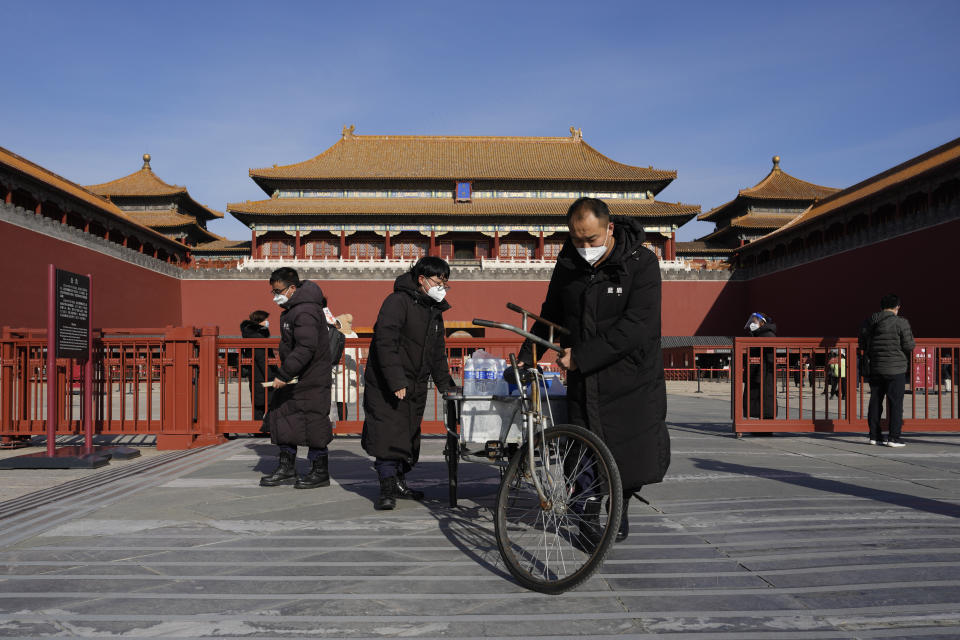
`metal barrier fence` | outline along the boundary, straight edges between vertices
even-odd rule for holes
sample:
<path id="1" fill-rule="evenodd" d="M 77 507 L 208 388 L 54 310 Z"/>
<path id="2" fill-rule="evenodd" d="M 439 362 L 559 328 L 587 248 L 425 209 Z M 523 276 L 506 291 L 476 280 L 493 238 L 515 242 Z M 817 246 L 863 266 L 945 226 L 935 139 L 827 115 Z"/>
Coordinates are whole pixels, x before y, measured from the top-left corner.
<path id="1" fill-rule="evenodd" d="M 733 374 L 731 386 L 731 417 L 735 433 L 756 432 L 866 432 L 870 394 L 869 383 L 859 376 L 861 357 L 855 338 L 735 338 L 732 358 Z M 918 339 L 912 355 L 904 400 L 904 432 L 960 431 L 960 411 L 955 364 L 960 353 L 960 339 Z M 884 406 L 882 423 L 886 423 L 890 407 Z"/>
<path id="2" fill-rule="evenodd" d="M 247 339 L 219 336 L 217 328 L 170 327 L 144 330 L 107 329 L 94 332 L 94 432 L 104 434 L 156 434 L 158 449 L 180 449 L 222 442 L 229 433 L 256 433 L 263 422 L 255 416 L 254 393 L 263 393 L 263 410 L 269 410 L 269 394 L 256 381 L 257 360 L 262 357 L 266 373 L 280 362 L 276 358 L 277 339 Z M 46 433 L 47 402 L 46 331 L 4 328 L 0 329 L 0 447 Z M 336 434 L 358 434 L 363 426 L 363 376 L 370 339 L 347 339 L 343 358 L 334 371 L 333 400 L 342 400 L 343 420 L 333 408 Z M 80 363 L 58 358 L 54 376 L 57 401 L 57 435 L 82 434 L 82 387 Z M 463 358 L 481 347 L 494 356 L 505 359 L 521 345 L 519 340 L 459 338 L 447 340 L 447 352 L 452 375 L 462 385 Z M 423 433 L 444 433 L 444 405 L 432 388 L 423 421 Z"/>

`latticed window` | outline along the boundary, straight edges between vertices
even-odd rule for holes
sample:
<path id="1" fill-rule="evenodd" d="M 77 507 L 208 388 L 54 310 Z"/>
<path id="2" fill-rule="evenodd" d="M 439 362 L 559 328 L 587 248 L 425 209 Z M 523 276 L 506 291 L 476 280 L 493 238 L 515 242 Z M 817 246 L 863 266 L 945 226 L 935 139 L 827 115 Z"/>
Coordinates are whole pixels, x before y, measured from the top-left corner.
<path id="1" fill-rule="evenodd" d="M 532 243 L 523 243 L 513 241 L 509 242 L 504 242 L 500 244 L 500 258 L 515 259 L 531 259 L 534 254 L 534 248 Z"/>
<path id="2" fill-rule="evenodd" d="M 544 246 L 543 257 L 545 259 L 556 259 L 559 255 L 561 249 L 564 243 L 556 242 L 545 242 Z"/>
<path id="3" fill-rule="evenodd" d="M 384 242 L 366 241 L 361 240 L 350 244 L 350 257 L 362 259 L 379 259 L 383 257 L 384 249 Z"/>
<path id="4" fill-rule="evenodd" d="M 264 243 L 264 252 L 267 257 L 274 258 L 293 257 L 295 253 L 294 247 L 288 241 L 280 240 L 274 240 Z"/>
<path id="5" fill-rule="evenodd" d="M 305 247 L 305 255 L 310 258 L 317 259 L 336 259 L 339 255 L 339 240 L 323 239 L 321 240 L 312 240 L 308 242 Z"/>
<path id="6" fill-rule="evenodd" d="M 426 242 L 413 240 L 400 240 L 391 243 L 392 257 L 396 259 L 418 259 L 425 256 L 428 251 L 428 246 Z"/>

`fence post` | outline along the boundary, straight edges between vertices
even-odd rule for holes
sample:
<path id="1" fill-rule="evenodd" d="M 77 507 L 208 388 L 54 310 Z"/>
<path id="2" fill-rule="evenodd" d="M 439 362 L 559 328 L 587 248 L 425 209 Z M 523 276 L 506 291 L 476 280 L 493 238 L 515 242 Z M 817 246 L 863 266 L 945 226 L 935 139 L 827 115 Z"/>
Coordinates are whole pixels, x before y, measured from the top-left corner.
<path id="1" fill-rule="evenodd" d="M 3 441 L 7 441 L 13 430 L 12 420 L 13 412 L 13 381 L 15 372 L 14 351 L 14 346 L 9 327 L 4 326 L 0 332 L 0 433 L 7 434 L 2 436 Z"/>
<path id="2" fill-rule="evenodd" d="M 197 421 L 193 446 L 197 447 L 224 443 L 227 439 L 219 432 L 218 423 L 219 375 L 218 368 L 218 348 L 219 326 L 208 326 L 200 328 L 199 335 L 199 364 Z"/>
<path id="3" fill-rule="evenodd" d="M 699 367 L 695 365 L 696 368 L 697 386 L 695 393 L 702 393 L 701 388 L 701 371 Z"/>

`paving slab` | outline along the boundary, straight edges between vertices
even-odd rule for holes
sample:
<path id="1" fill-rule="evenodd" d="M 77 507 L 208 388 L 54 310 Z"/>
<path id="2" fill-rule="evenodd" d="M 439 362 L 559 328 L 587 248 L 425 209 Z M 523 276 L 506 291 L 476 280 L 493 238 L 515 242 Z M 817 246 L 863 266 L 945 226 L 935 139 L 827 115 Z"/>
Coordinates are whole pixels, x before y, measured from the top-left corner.
<path id="1" fill-rule="evenodd" d="M 401 501 L 396 512 L 373 511 L 378 490 L 373 469 L 356 438 L 337 438 L 331 448 L 331 487 L 306 491 L 258 487 L 259 475 L 275 465 L 275 449 L 261 438 L 246 438 L 169 460 L 148 446 L 143 460 L 125 461 L 108 476 L 73 471 L 27 479 L 0 498 L 28 505 L 0 522 L 0 637 L 91 637 L 268 638 L 291 637 L 360 638 L 410 636 L 427 638 L 596 637 L 751 639 L 959 638 L 960 622 L 960 434 L 911 435 L 904 450 L 869 447 L 861 435 L 817 434 L 734 437 L 729 428 L 729 384 L 673 385 L 668 399 L 673 458 L 666 480 L 641 491 L 648 503 L 630 502 L 631 536 L 613 548 L 599 572 L 577 590 L 556 597 L 528 592 L 512 581 L 496 549 L 491 516 L 500 475 L 495 468 L 477 463 L 460 464 L 460 507 L 449 508 L 442 439 L 425 439 L 421 463 L 407 479 L 428 494 L 424 503 Z M 67 496 L 51 497 L 58 486 Z"/>

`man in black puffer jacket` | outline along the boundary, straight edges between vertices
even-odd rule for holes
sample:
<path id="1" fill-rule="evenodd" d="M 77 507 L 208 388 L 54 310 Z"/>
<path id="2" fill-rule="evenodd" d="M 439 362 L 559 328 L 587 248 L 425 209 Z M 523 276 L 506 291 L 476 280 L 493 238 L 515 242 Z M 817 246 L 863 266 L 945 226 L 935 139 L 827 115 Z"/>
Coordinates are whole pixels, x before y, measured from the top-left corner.
<path id="1" fill-rule="evenodd" d="M 881 299 L 881 311 L 872 314 L 861 327 L 858 342 L 867 366 L 866 376 L 870 381 L 871 394 L 868 413 L 869 435 L 869 444 L 885 444 L 892 447 L 902 447 L 901 435 L 904 389 L 911 356 L 915 344 L 910 325 L 906 319 L 899 316 L 900 300 L 896 294 L 888 294 Z M 887 441 L 882 440 L 880 421 L 885 397 L 889 398 L 890 410 L 888 417 L 889 437 Z"/>
<path id="2" fill-rule="evenodd" d="M 300 281 L 297 272 L 291 268 L 284 267 L 273 272 L 270 283 L 275 302 L 284 309 L 280 317 L 279 366 L 274 373 L 272 398 L 265 420 L 273 443 L 280 447 L 279 467 L 272 473 L 261 478 L 260 486 L 274 486 L 293 483 L 298 490 L 329 486 L 328 453 L 327 446 L 332 439 L 332 430 L 329 418 L 332 372 L 328 327 L 323 310 L 327 303 L 320 286 L 310 281 Z M 307 446 L 311 470 L 301 477 L 296 477 L 295 466 L 297 446 Z"/>
<path id="3" fill-rule="evenodd" d="M 670 442 L 666 424 L 666 396 L 661 344 L 661 278 L 658 257 L 644 245 L 646 235 L 641 224 L 632 218 L 612 219 L 607 204 L 596 198 L 580 198 L 571 205 L 566 216 L 570 233 L 559 254 L 540 315 L 570 330 L 570 336 L 559 336 L 559 344 L 566 349 L 556 362 L 567 371 L 567 400 L 569 421 L 599 435 L 614 454 L 626 499 L 645 485 L 662 482 L 670 462 Z M 621 526 L 615 539 L 620 542 L 628 536 L 628 503 L 625 499 Z M 520 361 L 533 366 L 532 345 L 528 340 L 520 350 Z M 540 322 L 532 327 L 532 333 L 547 338 L 549 329 Z M 582 532 L 588 540 L 593 536 L 590 525 Z"/>

